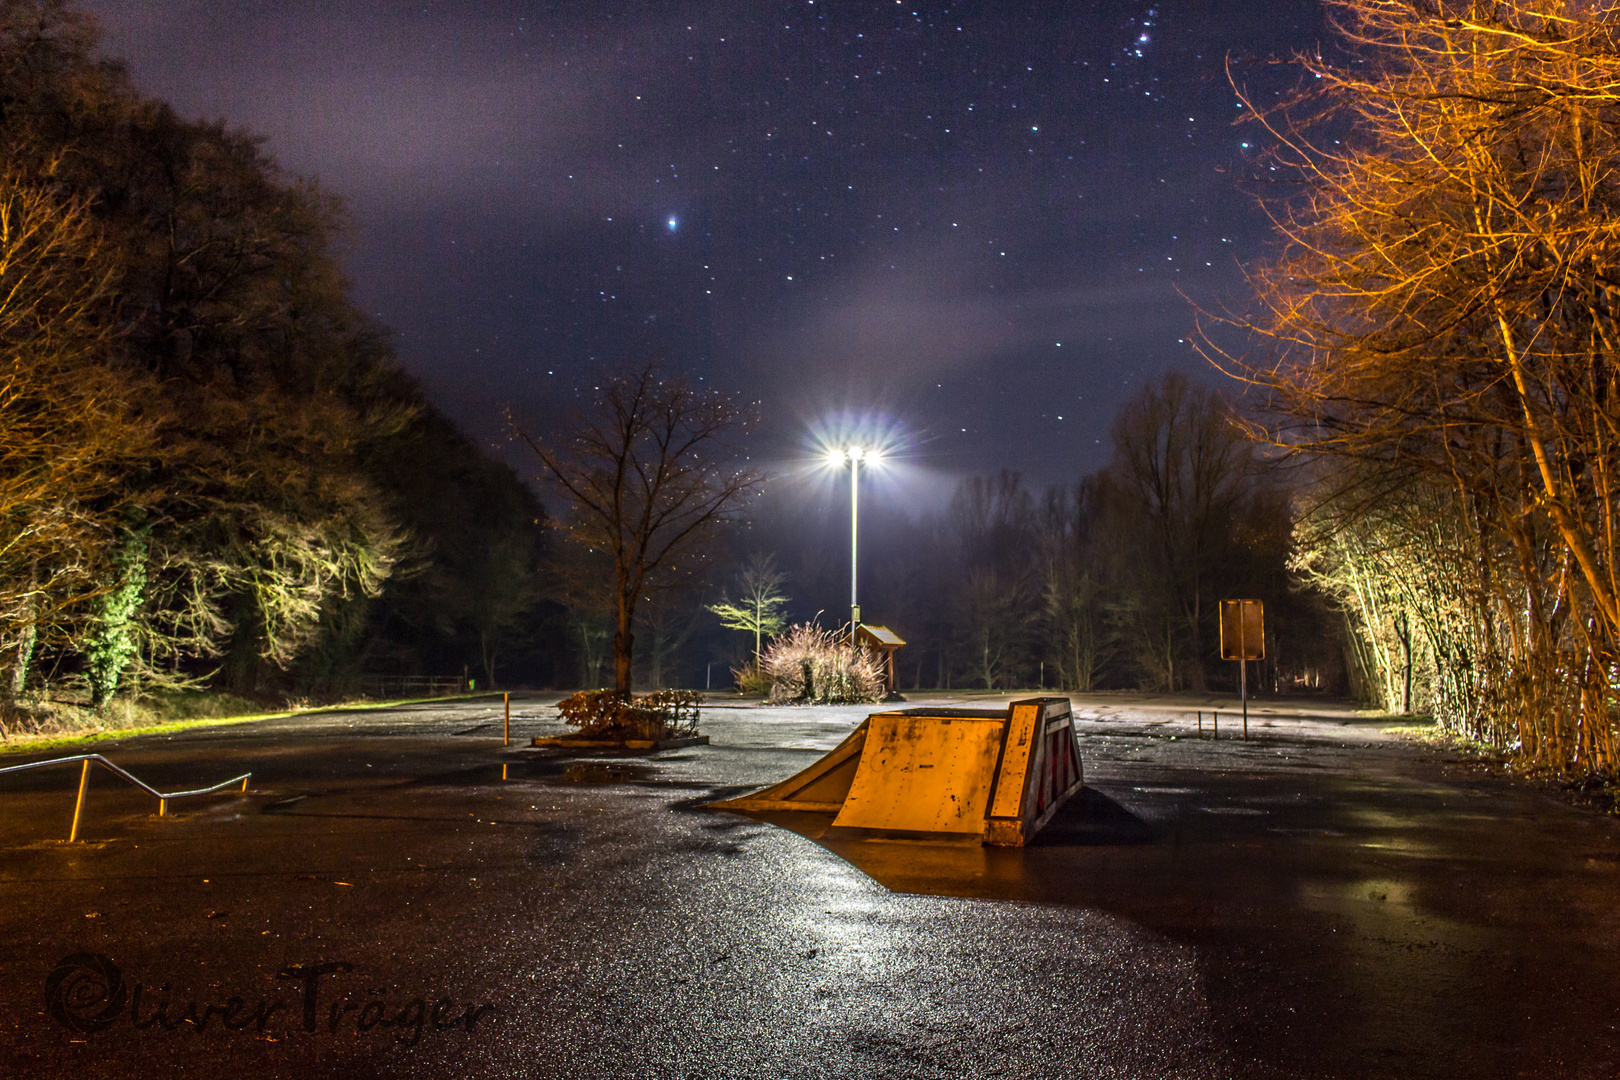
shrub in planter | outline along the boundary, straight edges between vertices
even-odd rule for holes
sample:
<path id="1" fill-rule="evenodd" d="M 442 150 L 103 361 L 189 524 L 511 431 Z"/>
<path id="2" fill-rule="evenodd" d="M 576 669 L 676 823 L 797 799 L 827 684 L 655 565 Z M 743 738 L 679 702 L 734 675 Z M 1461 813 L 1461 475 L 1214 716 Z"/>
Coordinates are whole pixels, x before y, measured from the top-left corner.
<path id="1" fill-rule="evenodd" d="M 696 735 L 702 697 L 694 691 L 664 690 L 643 696 L 626 699 L 611 689 L 576 692 L 558 704 L 559 714 L 565 723 L 592 737 L 617 740 L 658 740 Z"/>
<path id="2" fill-rule="evenodd" d="M 739 694 L 764 696 L 769 694 L 772 687 L 772 679 L 765 671 L 752 665 L 732 670 L 735 688 Z"/>
<path id="3" fill-rule="evenodd" d="M 768 702 L 775 704 L 797 703 L 852 704 L 877 702 L 884 694 L 884 678 L 878 660 L 866 650 L 856 648 L 840 632 L 823 630 L 809 623 L 795 626 L 772 641 L 762 657 L 761 668 L 771 681 Z"/>
<path id="4" fill-rule="evenodd" d="M 662 733 L 657 738 L 683 737 L 696 735 L 702 697 L 696 691 L 667 689 L 654 692 L 635 699 L 634 704 L 637 708 L 656 714 L 659 719 Z"/>

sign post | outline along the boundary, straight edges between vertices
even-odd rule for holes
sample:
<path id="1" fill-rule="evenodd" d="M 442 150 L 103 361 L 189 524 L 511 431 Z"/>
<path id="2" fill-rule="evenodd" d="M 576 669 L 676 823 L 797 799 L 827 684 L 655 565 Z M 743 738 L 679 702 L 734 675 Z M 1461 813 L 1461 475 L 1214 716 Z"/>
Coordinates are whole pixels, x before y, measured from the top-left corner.
<path id="1" fill-rule="evenodd" d="M 1220 603 L 1220 646 L 1222 659 L 1239 661 L 1240 667 L 1240 693 L 1242 700 L 1244 739 L 1247 740 L 1247 700 L 1246 681 L 1247 661 L 1264 659 L 1263 604 L 1258 600 L 1227 600 Z"/>

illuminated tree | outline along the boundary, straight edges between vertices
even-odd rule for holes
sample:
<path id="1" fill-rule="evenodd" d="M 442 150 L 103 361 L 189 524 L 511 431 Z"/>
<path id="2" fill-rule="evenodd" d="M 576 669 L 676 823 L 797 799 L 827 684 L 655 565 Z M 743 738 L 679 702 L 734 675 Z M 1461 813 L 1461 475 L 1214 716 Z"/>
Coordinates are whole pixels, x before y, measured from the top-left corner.
<path id="1" fill-rule="evenodd" d="M 776 569 L 773 556 L 756 554 L 749 558 L 741 573 L 739 583 L 739 601 L 736 605 L 725 601 L 709 606 L 708 610 L 720 617 L 722 625 L 728 628 L 752 633 L 755 639 L 754 668 L 758 671 L 764 637 L 777 635 L 786 626 L 784 612 L 789 598 L 781 591 L 787 576 Z"/>
<path id="2" fill-rule="evenodd" d="M 1490 654 L 1468 657 L 1475 670 L 1488 671 L 1474 714 L 1451 719 L 1521 750 L 1529 764 L 1612 773 L 1620 764 L 1610 712 L 1620 647 L 1616 489 L 1620 450 L 1616 346 L 1620 339 L 1620 188 L 1620 13 L 1612 3 L 1329 0 L 1350 62 L 1302 57 L 1306 90 L 1281 107 L 1250 109 L 1275 142 L 1270 176 L 1297 180 L 1293 196 L 1270 202 L 1283 248 L 1253 275 L 1261 306 L 1256 316 L 1230 320 L 1257 334 L 1256 349 L 1241 355 L 1206 338 L 1205 350 L 1218 364 L 1268 390 L 1277 420 L 1261 434 L 1281 444 L 1351 462 L 1353 485 L 1337 492 L 1348 509 L 1386 505 L 1420 482 L 1457 494 L 1451 510 L 1480 561 L 1468 588 L 1490 606 L 1470 635 L 1493 642 Z"/>
<path id="3" fill-rule="evenodd" d="M 313 673 L 331 681 L 382 655 L 405 668 L 482 654 L 487 670 L 510 638 L 518 607 L 532 599 L 540 511 L 519 483 L 455 433 L 397 366 L 384 335 L 355 308 L 333 248 L 343 223 L 341 205 L 317 186 L 282 172 L 256 137 L 220 122 L 193 122 L 135 91 L 123 69 L 100 59 L 94 22 L 59 0 L 0 0 L 0 150 L 7 224 L 0 312 L 0 522 L 13 538 L 0 549 L 0 648 L 20 689 L 37 648 L 54 648 L 63 669 L 108 686 L 114 666 L 124 687 L 223 676 L 238 690 L 259 690 Z M 107 557 L 137 533 L 146 538 L 141 572 L 114 566 Z M 382 598 L 397 561 L 409 553 L 414 576 Z M 115 593 L 128 620 L 104 610 Z M 479 500 L 476 513 L 449 510 Z"/>
<path id="4" fill-rule="evenodd" d="M 127 405 L 127 388 L 108 368 L 113 339 L 99 315 L 116 273 L 96 228 L 80 204 L 52 190 L 0 173 L 0 640 L 10 655 L 9 694 L 22 692 L 37 647 L 60 637 L 76 603 L 96 594 L 112 532 L 106 521 L 130 500 L 119 484 L 124 469 L 149 447 L 153 428 Z"/>

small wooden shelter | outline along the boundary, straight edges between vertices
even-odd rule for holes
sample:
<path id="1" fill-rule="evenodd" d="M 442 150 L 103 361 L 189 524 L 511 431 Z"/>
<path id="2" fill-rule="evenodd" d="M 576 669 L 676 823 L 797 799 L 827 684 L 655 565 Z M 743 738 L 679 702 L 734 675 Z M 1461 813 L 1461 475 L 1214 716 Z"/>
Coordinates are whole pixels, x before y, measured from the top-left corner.
<path id="1" fill-rule="evenodd" d="M 896 679 L 894 653 L 907 643 L 887 627 L 867 624 L 858 624 L 854 640 L 857 647 L 870 649 L 884 657 L 886 675 L 886 689 L 892 694 L 896 689 Z"/>

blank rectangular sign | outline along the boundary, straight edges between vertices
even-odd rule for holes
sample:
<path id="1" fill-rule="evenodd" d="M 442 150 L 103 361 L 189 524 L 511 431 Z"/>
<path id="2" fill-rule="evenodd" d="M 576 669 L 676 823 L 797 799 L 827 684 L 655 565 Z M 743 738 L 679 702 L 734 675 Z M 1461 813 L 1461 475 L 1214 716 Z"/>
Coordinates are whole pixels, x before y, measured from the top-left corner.
<path id="1" fill-rule="evenodd" d="M 1220 603 L 1220 638 L 1221 658 L 1227 660 L 1249 660 L 1264 659 L 1264 646 L 1263 607 L 1260 600 L 1225 600 Z"/>

